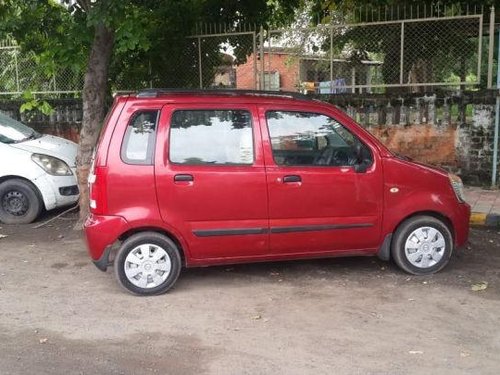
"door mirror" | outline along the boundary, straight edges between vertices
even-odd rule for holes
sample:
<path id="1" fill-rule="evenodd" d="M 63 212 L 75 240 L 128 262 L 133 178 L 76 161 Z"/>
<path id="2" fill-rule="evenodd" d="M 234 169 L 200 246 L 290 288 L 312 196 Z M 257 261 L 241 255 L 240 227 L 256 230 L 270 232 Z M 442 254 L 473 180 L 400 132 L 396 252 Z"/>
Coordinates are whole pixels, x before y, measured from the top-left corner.
<path id="1" fill-rule="evenodd" d="M 356 173 L 364 173 L 367 171 L 371 164 L 372 163 L 370 159 L 363 159 L 362 161 L 357 163 L 354 165 L 354 169 Z"/>
<path id="2" fill-rule="evenodd" d="M 372 163 L 372 159 L 371 154 L 364 144 L 358 141 L 354 147 L 355 149 L 356 159 L 356 163 L 354 164 L 354 168 L 355 172 L 360 173 L 365 173 Z"/>

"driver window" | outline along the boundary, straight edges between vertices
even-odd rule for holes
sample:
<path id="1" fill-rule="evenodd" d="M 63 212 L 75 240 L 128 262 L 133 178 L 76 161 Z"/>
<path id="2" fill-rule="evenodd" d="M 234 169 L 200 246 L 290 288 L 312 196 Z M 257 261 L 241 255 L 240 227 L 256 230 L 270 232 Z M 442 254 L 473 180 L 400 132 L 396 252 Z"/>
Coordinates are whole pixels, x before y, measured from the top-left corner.
<path id="1" fill-rule="evenodd" d="M 266 115 L 274 159 L 277 165 L 306 166 L 352 166 L 359 162 L 360 154 L 371 155 L 368 149 L 351 133 L 337 121 L 325 115 L 307 112 L 283 111 L 268 111 Z"/>

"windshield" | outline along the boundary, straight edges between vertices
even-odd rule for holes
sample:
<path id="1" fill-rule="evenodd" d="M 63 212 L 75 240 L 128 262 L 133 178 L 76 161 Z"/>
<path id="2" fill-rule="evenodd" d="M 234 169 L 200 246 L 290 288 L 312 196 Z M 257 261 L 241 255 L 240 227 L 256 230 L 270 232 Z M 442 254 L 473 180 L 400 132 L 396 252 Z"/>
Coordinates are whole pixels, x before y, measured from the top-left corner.
<path id="1" fill-rule="evenodd" d="M 17 143 L 38 137 L 40 135 L 31 128 L 25 125 L 18 121 L 11 118 L 0 112 L 0 142 L 9 144 L 10 143 Z"/>

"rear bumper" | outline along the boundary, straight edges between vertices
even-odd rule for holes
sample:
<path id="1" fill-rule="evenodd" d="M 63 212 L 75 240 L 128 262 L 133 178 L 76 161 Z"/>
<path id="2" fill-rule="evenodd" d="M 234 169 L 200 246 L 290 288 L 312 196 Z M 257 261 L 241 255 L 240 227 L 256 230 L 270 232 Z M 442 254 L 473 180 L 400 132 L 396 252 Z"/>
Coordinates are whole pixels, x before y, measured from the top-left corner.
<path id="1" fill-rule="evenodd" d="M 119 216 L 107 216 L 90 214 L 87 218 L 84 224 L 84 229 L 88 252 L 94 263 L 101 270 L 105 271 L 107 267 L 109 259 L 109 248 L 121 235 L 129 229 L 129 225 L 125 219 Z"/>

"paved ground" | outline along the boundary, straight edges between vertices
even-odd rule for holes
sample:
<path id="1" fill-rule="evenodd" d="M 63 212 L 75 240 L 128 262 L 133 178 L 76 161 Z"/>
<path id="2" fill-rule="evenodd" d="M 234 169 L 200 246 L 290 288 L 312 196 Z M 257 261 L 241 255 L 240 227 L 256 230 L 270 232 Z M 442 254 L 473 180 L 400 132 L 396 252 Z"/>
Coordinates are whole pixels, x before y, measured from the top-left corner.
<path id="1" fill-rule="evenodd" d="M 471 206 L 472 213 L 471 218 L 471 224 L 485 225 L 493 227 L 500 227 L 500 189 L 485 189 L 477 187 L 467 187 L 463 190 L 465 191 L 466 200 Z"/>
<path id="2" fill-rule="evenodd" d="M 373 258 L 351 258 L 193 269 L 182 273 L 176 288 L 166 295 L 147 298 L 135 297 L 124 292 L 116 283 L 112 273 L 101 273 L 89 261 L 79 233 L 71 230 L 73 222 L 58 220 L 53 227 L 34 229 L 30 226 L 3 226 L 0 233 L 9 237 L 0 239 L 0 369 L 1 375 L 51 374 L 270 374 L 499 374 L 500 367 L 500 234 L 495 231 L 473 230 L 470 246 L 454 256 L 449 266 L 437 275 L 422 278 L 405 275 L 392 265 Z M 471 291 L 471 285 L 488 281 L 488 287 L 481 291 Z"/>

